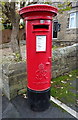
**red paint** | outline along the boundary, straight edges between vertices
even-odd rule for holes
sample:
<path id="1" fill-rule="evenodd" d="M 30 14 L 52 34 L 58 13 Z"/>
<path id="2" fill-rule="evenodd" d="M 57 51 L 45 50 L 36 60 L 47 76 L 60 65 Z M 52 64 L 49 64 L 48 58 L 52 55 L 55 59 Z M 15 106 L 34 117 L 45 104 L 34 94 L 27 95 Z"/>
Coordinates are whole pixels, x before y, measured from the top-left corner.
<path id="1" fill-rule="evenodd" d="M 27 52 L 27 71 L 28 79 L 28 83 L 27 87 L 33 90 L 38 91 L 46 90 L 46 89 L 50 88 L 51 72 L 51 66 L 52 44 L 52 17 L 56 15 L 54 14 L 57 14 L 57 8 L 47 5 L 32 5 L 34 6 L 29 6 L 25 7 L 20 10 L 20 14 L 24 19 L 26 22 L 26 36 Z M 36 42 L 38 43 L 38 47 L 36 47 Z M 45 48 L 44 43 L 46 43 L 46 47 Z M 40 39 L 41 41 L 43 43 L 40 43 Z M 39 50 L 41 51 L 38 51 Z"/>

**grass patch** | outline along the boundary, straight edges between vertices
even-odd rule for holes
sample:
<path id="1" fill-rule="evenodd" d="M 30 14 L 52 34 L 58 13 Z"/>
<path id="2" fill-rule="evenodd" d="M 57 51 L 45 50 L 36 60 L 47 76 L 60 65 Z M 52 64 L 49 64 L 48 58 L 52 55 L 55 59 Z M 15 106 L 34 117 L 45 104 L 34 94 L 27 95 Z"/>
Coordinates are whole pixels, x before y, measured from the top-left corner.
<path id="1" fill-rule="evenodd" d="M 78 79 L 78 70 L 73 70 L 75 71 L 72 71 L 66 75 L 62 76 L 52 79 L 51 95 L 55 98 L 56 98 L 62 102 L 65 103 L 76 103 L 76 100 L 78 97 L 75 92 L 73 92 L 71 91 L 76 89 L 76 87 L 72 85 L 72 81 L 76 80 L 77 77 Z"/>
<path id="2" fill-rule="evenodd" d="M 51 48 L 54 50 L 55 50 L 60 47 L 57 46 L 55 45 Z"/>

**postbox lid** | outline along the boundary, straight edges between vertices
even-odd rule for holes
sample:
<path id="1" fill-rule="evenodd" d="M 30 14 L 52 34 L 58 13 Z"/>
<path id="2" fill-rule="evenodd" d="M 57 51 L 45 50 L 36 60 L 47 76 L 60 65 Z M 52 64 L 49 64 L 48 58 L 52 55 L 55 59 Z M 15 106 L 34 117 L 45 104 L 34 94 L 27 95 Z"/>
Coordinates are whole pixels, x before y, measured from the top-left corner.
<path id="1" fill-rule="evenodd" d="M 49 12 L 53 14 L 53 16 L 57 15 L 58 9 L 55 7 L 49 5 L 43 4 L 37 4 L 33 5 L 30 5 L 25 7 L 21 9 L 20 9 L 19 13 L 22 17 L 23 14 L 29 13 L 33 12 L 31 13 L 41 11 L 45 12 Z"/>

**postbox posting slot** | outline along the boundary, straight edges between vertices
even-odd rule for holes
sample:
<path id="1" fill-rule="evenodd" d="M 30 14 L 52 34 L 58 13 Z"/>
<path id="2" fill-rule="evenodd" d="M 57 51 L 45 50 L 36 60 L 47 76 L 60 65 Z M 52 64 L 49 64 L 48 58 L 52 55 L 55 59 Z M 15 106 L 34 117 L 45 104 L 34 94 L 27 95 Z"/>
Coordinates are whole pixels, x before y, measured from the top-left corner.
<path id="1" fill-rule="evenodd" d="M 37 24 L 35 25 L 34 23 L 33 27 L 33 31 L 49 31 L 49 25 L 45 24 Z"/>
<path id="2" fill-rule="evenodd" d="M 49 29 L 49 25 L 33 25 L 33 29 L 47 29 L 48 30 Z"/>

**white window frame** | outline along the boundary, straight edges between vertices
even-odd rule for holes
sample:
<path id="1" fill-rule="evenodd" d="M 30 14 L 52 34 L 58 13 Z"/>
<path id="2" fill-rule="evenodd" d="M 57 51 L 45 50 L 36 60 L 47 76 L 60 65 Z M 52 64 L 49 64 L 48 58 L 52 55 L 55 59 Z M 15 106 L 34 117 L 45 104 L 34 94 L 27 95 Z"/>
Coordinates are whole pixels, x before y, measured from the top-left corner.
<path id="1" fill-rule="evenodd" d="M 76 28 L 78 28 L 78 10 L 76 13 Z"/>
<path id="2" fill-rule="evenodd" d="M 76 24 L 76 12 L 72 12 L 74 13 L 70 13 L 70 17 L 69 24 L 69 29 L 76 28 L 77 27 Z M 73 18 L 73 23 L 72 21 Z"/>

